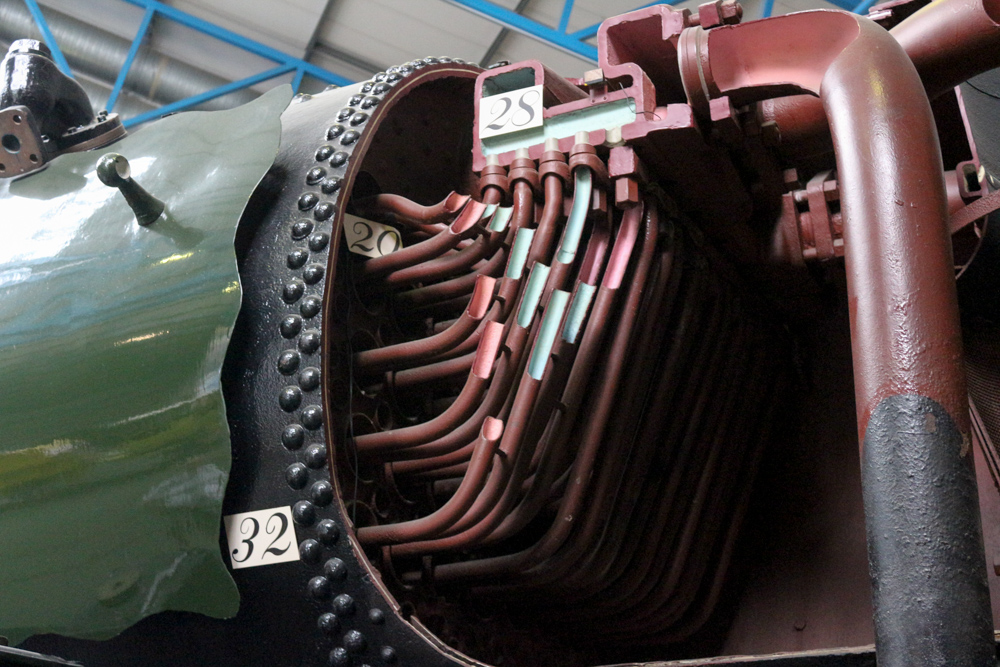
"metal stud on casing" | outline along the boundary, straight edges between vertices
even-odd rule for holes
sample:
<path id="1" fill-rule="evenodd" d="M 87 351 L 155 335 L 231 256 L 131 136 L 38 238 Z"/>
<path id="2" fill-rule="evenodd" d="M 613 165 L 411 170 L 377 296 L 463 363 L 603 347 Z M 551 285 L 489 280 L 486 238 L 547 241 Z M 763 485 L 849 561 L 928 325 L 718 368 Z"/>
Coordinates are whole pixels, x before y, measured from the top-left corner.
<path id="1" fill-rule="evenodd" d="M 165 210 L 165 204 L 149 193 L 131 178 L 131 170 L 128 160 L 122 155 L 115 153 L 108 153 L 99 159 L 96 170 L 99 179 L 107 186 L 117 188 L 121 193 L 132 210 L 139 225 L 147 226 L 158 220 Z"/>

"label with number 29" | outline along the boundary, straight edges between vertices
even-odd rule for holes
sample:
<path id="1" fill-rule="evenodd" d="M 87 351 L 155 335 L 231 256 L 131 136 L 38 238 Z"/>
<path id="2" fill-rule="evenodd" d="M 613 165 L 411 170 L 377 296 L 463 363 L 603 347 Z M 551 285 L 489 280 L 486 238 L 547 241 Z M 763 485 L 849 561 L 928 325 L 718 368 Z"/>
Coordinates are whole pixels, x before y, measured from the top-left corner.
<path id="1" fill-rule="evenodd" d="M 479 102 L 479 135 L 480 139 L 543 126 L 543 101 L 542 84 L 509 92 L 481 98 Z"/>
<path id="2" fill-rule="evenodd" d="M 290 506 L 286 506 L 225 516 L 224 523 L 232 568 L 237 569 L 300 560 Z"/>

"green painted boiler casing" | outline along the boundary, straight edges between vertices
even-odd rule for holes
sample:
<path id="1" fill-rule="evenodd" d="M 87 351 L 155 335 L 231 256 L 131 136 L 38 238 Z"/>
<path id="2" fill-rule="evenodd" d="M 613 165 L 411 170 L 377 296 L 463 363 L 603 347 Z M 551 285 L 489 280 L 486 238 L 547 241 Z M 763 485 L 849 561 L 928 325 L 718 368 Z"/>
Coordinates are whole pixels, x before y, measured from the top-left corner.
<path id="1" fill-rule="evenodd" d="M 38 174 L 0 182 L 0 634 L 14 643 L 40 631 L 95 638 L 108 638 L 144 617 L 168 608 L 225 617 L 235 614 L 240 597 L 220 555 L 220 514 L 231 461 L 230 439 L 219 376 L 242 295 L 233 244 L 237 222 L 255 186 L 273 163 L 281 132 L 279 117 L 292 95 L 286 85 L 245 106 L 230 111 L 188 113 L 161 120 L 102 150 L 60 156 Z M 121 194 L 98 181 L 95 164 L 109 150 L 128 158 L 134 180 L 168 205 L 164 218 L 140 228 Z"/>

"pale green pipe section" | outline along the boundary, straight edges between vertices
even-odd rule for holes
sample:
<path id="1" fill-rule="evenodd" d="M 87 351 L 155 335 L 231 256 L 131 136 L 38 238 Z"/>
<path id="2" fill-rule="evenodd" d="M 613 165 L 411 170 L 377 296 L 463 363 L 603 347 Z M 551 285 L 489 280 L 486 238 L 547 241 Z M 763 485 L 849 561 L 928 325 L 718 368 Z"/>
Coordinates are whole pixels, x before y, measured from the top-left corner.
<path id="1" fill-rule="evenodd" d="M 541 380 L 554 342 L 559 330 L 559 326 L 569 298 L 569 293 L 562 290 L 554 290 L 549 301 L 529 363 L 528 375 L 537 380 Z"/>
<path id="2" fill-rule="evenodd" d="M 592 192 L 592 180 L 590 170 L 584 167 L 579 167 L 574 171 L 575 181 L 574 197 L 570 215 L 565 228 L 562 244 L 557 254 L 557 258 L 560 263 L 569 264 L 573 262 L 578 248 L 587 214 L 590 208 Z"/>
<path id="3" fill-rule="evenodd" d="M 498 207 L 489 224 L 489 229 L 493 232 L 501 232 L 505 230 L 511 218 L 513 209 L 512 207 Z"/>
<path id="4" fill-rule="evenodd" d="M 565 341 L 571 344 L 575 344 L 594 295 L 597 290 L 596 286 L 585 283 L 580 283 L 578 287 L 575 295 L 563 330 L 562 337 Z"/>
<path id="5" fill-rule="evenodd" d="M 512 248 L 505 276 L 512 279 L 521 279 L 523 272 L 535 231 L 529 228 L 520 228 L 517 233 Z"/>
<path id="6" fill-rule="evenodd" d="M 532 268 L 517 317 L 518 325 L 525 329 L 530 326 L 542 294 L 550 270 L 549 266 L 536 262 Z"/>

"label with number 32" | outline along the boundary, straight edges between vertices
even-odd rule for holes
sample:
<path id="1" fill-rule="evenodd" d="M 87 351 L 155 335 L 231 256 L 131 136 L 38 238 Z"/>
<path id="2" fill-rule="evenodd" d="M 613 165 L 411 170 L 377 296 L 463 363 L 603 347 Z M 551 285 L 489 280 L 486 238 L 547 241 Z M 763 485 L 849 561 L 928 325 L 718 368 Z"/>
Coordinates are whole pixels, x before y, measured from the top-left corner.
<path id="1" fill-rule="evenodd" d="M 509 92 L 481 98 L 479 102 L 479 135 L 480 139 L 541 126 L 543 125 L 543 85 L 537 85 Z"/>
<path id="2" fill-rule="evenodd" d="M 224 523 L 232 568 L 237 569 L 299 560 L 300 556 L 290 507 L 286 506 L 225 516 Z"/>

